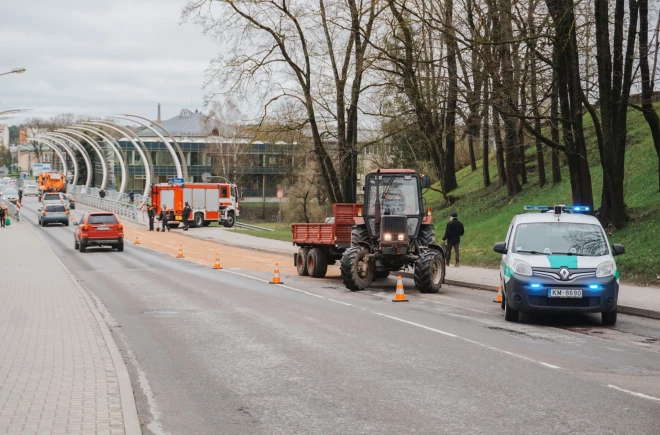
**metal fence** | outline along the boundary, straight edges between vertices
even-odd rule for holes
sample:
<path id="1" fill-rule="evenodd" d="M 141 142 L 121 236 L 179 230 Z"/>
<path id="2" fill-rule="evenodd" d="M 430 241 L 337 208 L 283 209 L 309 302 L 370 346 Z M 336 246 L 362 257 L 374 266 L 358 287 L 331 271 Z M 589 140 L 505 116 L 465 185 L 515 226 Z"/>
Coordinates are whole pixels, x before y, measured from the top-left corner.
<path id="1" fill-rule="evenodd" d="M 142 222 L 146 222 L 145 215 L 146 206 L 148 203 L 148 198 L 135 194 L 132 204 L 128 195 L 112 190 L 105 190 L 105 198 L 101 198 L 99 194 L 100 189 L 95 187 L 87 189 L 83 194 L 84 186 L 76 185 L 68 185 L 67 193 L 74 196 L 76 203 L 106 211 L 112 212 L 118 215 L 135 221 Z"/>

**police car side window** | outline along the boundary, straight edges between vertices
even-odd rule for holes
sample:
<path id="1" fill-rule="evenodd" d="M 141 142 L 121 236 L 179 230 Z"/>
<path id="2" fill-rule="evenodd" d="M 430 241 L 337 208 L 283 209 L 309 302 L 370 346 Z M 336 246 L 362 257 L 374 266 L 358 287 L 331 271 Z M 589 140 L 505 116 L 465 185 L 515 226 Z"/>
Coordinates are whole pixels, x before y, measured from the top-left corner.
<path id="1" fill-rule="evenodd" d="M 512 223 L 509 227 L 507 234 L 506 240 L 506 244 L 507 248 L 507 250 L 511 243 L 513 225 Z"/>

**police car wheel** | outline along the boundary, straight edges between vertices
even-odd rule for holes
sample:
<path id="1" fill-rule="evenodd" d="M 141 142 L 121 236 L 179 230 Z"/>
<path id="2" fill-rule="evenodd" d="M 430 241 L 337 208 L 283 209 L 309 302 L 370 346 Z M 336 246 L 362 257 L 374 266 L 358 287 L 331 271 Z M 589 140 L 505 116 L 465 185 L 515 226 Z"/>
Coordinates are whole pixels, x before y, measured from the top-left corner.
<path id="1" fill-rule="evenodd" d="M 616 324 L 617 318 L 617 309 L 613 310 L 615 311 L 607 312 L 602 312 L 601 314 L 602 320 L 602 324 L 605 326 L 613 326 Z"/>
<path id="2" fill-rule="evenodd" d="M 518 322 L 519 320 L 519 311 L 512 309 L 506 299 L 504 299 L 505 307 L 505 320 L 511 322 Z"/>

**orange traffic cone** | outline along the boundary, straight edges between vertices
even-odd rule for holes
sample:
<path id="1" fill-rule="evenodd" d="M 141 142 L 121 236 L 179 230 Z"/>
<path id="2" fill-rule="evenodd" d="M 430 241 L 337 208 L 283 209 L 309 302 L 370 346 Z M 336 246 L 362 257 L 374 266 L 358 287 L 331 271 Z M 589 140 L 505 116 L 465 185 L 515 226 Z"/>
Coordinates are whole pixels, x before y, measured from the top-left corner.
<path id="1" fill-rule="evenodd" d="M 220 264 L 219 253 L 216 253 L 216 259 L 215 263 L 213 267 L 213 269 L 222 269 L 222 268 Z"/>
<path id="2" fill-rule="evenodd" d="M 134 244 L 139 245 L 140 243 L 139 239 L 139 235 L 140 234 L 136 233 Z"/>
<path id="3" fill-rule="evenodd" d="M 397 279 L 396 292 L 395 297 L 392 302 L 406 302 L 408 301 L 404 293 L 404 290 L 401 276 L 398 276 Z"/>
<path id="4" fill-rule="evenodd" d="M 272 281 L 270 281 L 270 284 L 283 284 L 283 283 L 280 278 L 279 263 L 276 263 L 275 265 L 273 279 L 272 277 Z"/>
<path id="5" fill-rule="evenodd" d="M 180 243 L 179 253 L 178 251 L 177 258 L 184 258 L 183 249 L 182 251 L 182 246 Z"/>
<path id="6" fill-rule="evenodd" d="M 496 298 L 493 302 L 497 303 L 501 303 L 502 301 L 502 286 L 500 285 L 499 284 L 497 293 Z"/>
<path id="7" fill-rule="evenodd" d="M 69 217 L 70 221 L 74 221 L 75 220 L 74 217 L 72 213 L 70 213 L 70 219 Z"/>

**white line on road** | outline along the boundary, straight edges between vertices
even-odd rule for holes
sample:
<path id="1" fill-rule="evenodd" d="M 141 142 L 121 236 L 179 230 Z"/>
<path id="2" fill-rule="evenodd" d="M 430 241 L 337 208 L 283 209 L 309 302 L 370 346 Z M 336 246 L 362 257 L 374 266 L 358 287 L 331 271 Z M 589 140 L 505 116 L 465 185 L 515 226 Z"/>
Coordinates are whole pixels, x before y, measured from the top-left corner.
<path id="1" fill-rule="evenodd" d="M 460 338 L 453 334 L 440 330 L 423 325 L 396 317 L 388 315 L 381 313 L 369 311 L 375 314 L 394 320 L 421 328 L 454 338 Z"/>
<path id="2" fill-rule="evenodd" d="M 660 398 L 658 398 L 640 393 L 624 389 L 611 384 L 607 384 L 608 387 L 625 393 L 648 400 L 660 402 Z"/>

